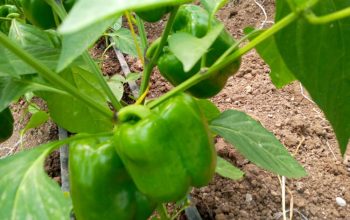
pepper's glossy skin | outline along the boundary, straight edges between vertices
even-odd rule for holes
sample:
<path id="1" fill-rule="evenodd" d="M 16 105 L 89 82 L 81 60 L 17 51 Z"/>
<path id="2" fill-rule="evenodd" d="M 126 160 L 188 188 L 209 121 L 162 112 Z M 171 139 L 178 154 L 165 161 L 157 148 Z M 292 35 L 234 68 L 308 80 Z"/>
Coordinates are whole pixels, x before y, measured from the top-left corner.
<path id="1" fill-rule="evenodd" d="M 19 13 L 19 12 L 16 6 L 12 5 L 1 5 L 0 8 L 0 17 L 5 18 L 10 18 L 10 16 L 16 14 L 14 13 Z M 0 20 L 0 31 L 6 34 L 8 34 L 11 24 L 11 20 L 7 21 L 8 20 Z"/>
<path id="2" fill-rule="evenodd" d="M 150 202 L 144 195 L 139 192 L 124 167 L 120 159 L 110 141 L 99 142 L 99 141 L 92 139 L 72 143 L 70 147 L 69 164 L 71 195 L 73 201 L 74 211 L 77 220 L 112 220 L 116 219 L 131 220 L 146 220 L 152 213 L 156 205 Z"/>
<path id="3" fill-rule="evenodd" d="M 13 132 L 13 126 L 14 120 L 11 112 L 9 108 L 7 108 L 1 112 L 0 113 L 0 143 L 5 141 L 9 138 L 10 138 Z"/>
<path id="4" fill-rule="evenodd" d="M 199 187 L 207 185 L 212 178 L 214 174 L 216 163 L 216 154 L 213 143 L 213 140 L 209 131 L 207 123 L 195 99 L 186 94 L 181 94 L 168 100 L 164 103 L 152 110 L 140 105 L 129 106 L 122 109 L 118 114 L 119 125 L 116 129 L 115 137 L 116 149 L 139 190 L 156 202 L 164 202 L 177 201 L 185 196 L 191 186 Z"/>
<path id="5" fill-rule="evenodd" d="M 182 5 L 180 8 L 174 22 L 173 28 L 173 32 L 186 32 L 198 38 L 204 37 L 208 31 L 208 21 L 209 17 L 207 12 L 199 6 L 193 5 Z M 238 70 L 241 62 L 238 60 L 230 64 L 218 71 L 211 77 L 188 89 L 188 92 L 194 96 L 200 98 L 209 98 L 216 95 L 218 93 L 223 89 L 229 77 L 235 74 Z M 182 64 L 171 51 L 166 50 L 160 57 L 158 61 L 158 67 L 162 75 L 171 83 L 176 86 L 200 71 L 201 65 L 201 60 L 189 71 L 185 72 Z M 219 57 L 230 47 L 235 44 L 235 41 L 227 31 L 223 29 L 223 31 L 210 48 L 208 54 L 207 52 L 205 66 L 209 67 L 214 64 Z M 212 23 L 213 26 L 217 25 L 219 21 L 215 20 Z"/>
<path id="6" fill-rule="evenodd" d="M 162 7 L 154 9 L 148 10 L 142 11 L 144 10 L 138 11 L 136 13 L 139 17 L 145 21 L 150 22 L 156 22 L 163 18 L 165 14 L 166 14 L 171 11 L 172 7 L 171 7 L 165 6 L 167 7 Z"/>
<path id="7" fill-rule="evenodd" d="M 44 0 L 20 0 L 24 14 L 27 20 L 34 25 L 43 29 L 48 29 L 57 27 L 56 26 L 53 10 L 52 10 L 51 6 L 47 4 Z M 63 0 L 63 4 L 68 12 L 77 0 Z"/>

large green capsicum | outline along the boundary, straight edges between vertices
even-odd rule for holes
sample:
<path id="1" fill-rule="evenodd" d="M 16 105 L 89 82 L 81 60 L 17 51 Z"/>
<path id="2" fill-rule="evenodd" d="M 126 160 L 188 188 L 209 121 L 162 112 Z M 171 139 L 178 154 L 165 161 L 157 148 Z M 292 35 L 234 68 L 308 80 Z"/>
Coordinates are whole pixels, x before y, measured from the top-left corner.
<path id="1" fill-rule="evenodd" d="M 139 190 L 156 202 L 165 202 L 176 201 L 183 198 L 186 194 L 191 186 L 198 187 L 207 185 L 212 178 L 214 174 L 216 163 L 216 155 L 211 134 L 210 134 L 206 120 L 196 100 L 187 94 L 182 94 L 171 98 L 157 107 L 151 110 L 144 106 L 138 105 L 132 105 L 121 109 L 118 115 L 119 124 L 116 129 L 115 138 L 115 143 L 116 149 Z"/>
<path id="2" fill-rule="evenodd" d="M 152 213 L 155 207 L 154 203 L 149 201 L 143 194 L 138 191 L 135 185 L 125 169 L 120 159 L 116 153 L 114 147 L 109 140 L 104 140 L 88 139 L 86 140 L 78 141 L 71 144 L 69 154 L 69 165 L 70 179 L 71 195 L 73 202 L 73 210 L 78 220 L 112 220 L 116 219 L 131 220 L 146 220 Z"/>
<path id="3" fill-rule="evenodd" d="M 198 38 L 204 37 L 208 31 L 209 14 L 199 6 L 195 5 L 182 5 L 178 12 L 173 25 L 173 32 L 186 32 Z M 199 98 L 208 98 L 213 96 L 220 92 L 224 87 L 229 77 L 236 73 L 240 66 L 240 62 L 239 60 L 229 64 L 218 71 L 211 77 L 190 88 L 188 92 Z M 201 61 L 198 62 L 190 71 L 186 72 L 183 69 L 183 65 L 169 49 L 165 48 L 164 52 L 160 57 L 157 64 L 161 74 L 173 85 L 178 85 L 200 71 L 201 65 Z M 229 48 L 236 43 L 232 36 L 224 29 L 219 36 L 209 49 L 209 50 L 205 57 L 205 66 L 209 67 L 214 64 L 219 57 Z M 216 25 L 220 22 L 216 19 L 212 21 L 212 26 Z"/>
<path id="4" fill-rule="evenodd" d="M 56 23 L 54 17 L 54 13 L 50 5 L 49 5 L 43 0 L 20 0 L 24 14 L 27 20 L 34 25 L 43 29 L 47 29 L 54 28 L 56 27 Z M 62 0 L 64 7 L 68 12 L 77 0 Z"/>

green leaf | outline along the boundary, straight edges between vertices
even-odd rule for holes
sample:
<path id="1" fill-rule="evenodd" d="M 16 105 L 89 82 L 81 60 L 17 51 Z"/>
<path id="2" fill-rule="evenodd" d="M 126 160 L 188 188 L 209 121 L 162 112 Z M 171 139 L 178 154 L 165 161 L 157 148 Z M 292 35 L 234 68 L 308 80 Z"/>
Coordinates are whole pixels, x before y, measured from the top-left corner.
<path id="1" fill-rule="evenodd" d="M 123 82 L 126 80 L 124 79 L 117 78 L 114 76 L 121 76 L 119 75 L 115 75 L 107 82 L 110 87 L 111 88 L 113 93 L 119 101 L 122 99 L 124 93 L 124 89 Z"/>
<path id="2" fill-rule="evenodd" d="M 213 15 L 229 1 L 227 0 L 200 0 L 201 3 L 204 7 L 209 13 L 209 14 Z"/>
<path id="3" fill-rule="evenodd" d="M 136 57 L 138 56 L 137 50 L 134 42 L 133 37 L 130 30 L 125 28 L 120 28 L 120 29 L 109 34 L 107 35 L 111 36 L 114 42 L 116 47 L 123 53 Z M 137 38 L 138 42 L 138 45 L 141 46 L 141 42 L 139 37 Z M 141 48 L 141 51 L 145 50 L 143 49 L 145 48 Z"/>
<path id="4" fill-rule="evenodd" d="M 220 111 L 215 104 L 213 104 L 210 100 L 204 99 L 197 99 L 197 103 L 198 103 L 201 109 L 204 114 L 206 119 L 209 121 L 211 121 L 215 119 L 220 116 Z"/>
<path id="5" fill-rule="evenodd" d="M 187 33 L 179 32 L 174 34 L 170 37 L 168 41 L 170 49 L 174 54 L 182 63 L 184 67 L 184 71 L 187 72 L 193 68 L 194 66 L 208 50 L 223 30 L 224 26 L 221 24 L 215 26 L 205 37 L 201 38 L 197 38 Z M 191 48 L 190 50 L 187 48 Z"/>
<path id="6" fill-rule="evenodd" d="M 189 2 L 191 2 L 191 0 L 129 0 L 128 1 L 122 0 L 101 0 L 97 1 L 83 0 L 79 0 L 64 21 L 62 25 L 59 29 L 61 33 L 66 34 L 75 32 L 79 32 L 84 29 L 97 23 L 107 19 L 113 18 L 117 18 L 122 15 L 123 12 L 128 11 L 133 11 L 141 9 L 144 10 L 153 9 L 157 7 L 165 6 L 170 5 L 177 5 Z M 85 36 L 82 36 L 82 40 Z"/>
<path id="7" fill-rule="evenodd" d="M 139 73 L 129 73 L 126 77 L 126 82 L 133 82 L 141 78 L 141 74 Z"/>
<path id="8" fill-rule="evenodd" d="M 68 66 L 86 50 L 94 44 L 94 43 L 107 28 L 110 27 L 115 20 L 115 18 L 106 20 L 100 21 L 79 31 L 75 33 L 67 33 L 63 34 L 62 39 L 63 37 L 62 46 L 62 51 L 58 61 L 57 72 L 60 72 Z M 94 3 L 96 2 L 90 2 L 87 4 Z M 94 17 L 93 15 L 88 17 Z M 83 1 L 78 1 L 81 2 Z"/>
<path id="9" fill-rule="evenodd" d="M 75 98 L 71 96 L 51 93 L 39 93 L 37 94 L 46 100 L 51 118 L 61 127 L 73 133 L 93 133 L 113 130 L 113 126 L 112 121 L 110 121 L 97 112 Z M 62 77 L 69 82 L 83 93 L 88 95 L 98 103 L 102 104 L 107 106 L 107 98 L 104 94 L 97 80 L 93 74 L 83 69 L 76 67 L 68 69 L 61 73 Z"/>
<path id="10" fill-rule="evenodd" d="M 112 28 L 115 32 L 116 31 L 122 28 L 122 21 L 123 19 L 122 18 L 124 17 L 120 16 L 117 20 L 112 26 Z"/>
<path id="11" fill-rule="evenodd" d="M 70 209 L 69 201 L 62 193 L 58 184 L 46 175 L 43 167 L 45 158 L 52 149 L 57 147 L 57 143 L 51 143 L 29 150 L 17 154 L 0 160 L 0 202 L 1 206 L 0 219 L 6 220 L 17 219 L 69 219 Z"/>
<path id="12" fill-rule="evenodd" d="M 276 41 L 274 36 L 272 36 L 260 44 L 255 48 L 259 54 L 270 67 L 271 71 L 270 76 L 273 83 L 277 88 L 281 88 L 295 80 L 295 77 L 286 65 L 283 59 L 280 54 L 280 53 L 276 44 Z M 246 35 L 255 31 L 253 28 L 248 27 L 243 30 Z M 258 31 L 257 33 L 248 38 L 251 40 L 253 39 L 263 32 L 264 31 Z"/>
<path id="13" fill-rule="evenodd" d="M 11 112 L 9 108 L 7 108 L 0 112 L 0 143 L 5 141 L 9 138 L 10 138 L 13 132 L 13 126 L 14 120 Z"/>
<path id="14" fill-rule="evenodd" d="M 228 178 L 234 180 L 238 180 L 242 178 L 244 174 L 242 171 L 235 167 L 229 162 L 220 157 L 217 157 L 216 174 L 217 172 L 220 176 Z"/>
<path id="15" fill-rule="evenodd" d="M 44 111 L 38 111 L 33 114 L 32 115 L 29 121 L 26 125 L 24 129 L 22 129 L 21 133 L 22 135 L 26 133 L 29 129 L 35 128 L 43 124 L 49 119 L 49 115 Z"/>
<path id="16" fill-rule="evenodd" d="M 26 24 L 23 24 L 15 20 L 13 20 L 9 35 L 9 38 L 19 45 L 22 48 L 39 60 L 44 64 L 53 70 L 57 67 L 57 61 L 59 57 L 60 49 L 55 47 L 58 45 L 54 41 L 53 34 L 39 29 L 34 26 Z M 36 73 L 34 69 L 25 63 L 18 57 L 3 47 L 0 47 L 0 76 L 18 76 L 20 75 Z"/>
<path id="17" fill-rule="evenodd" d="M 296 178 L 305 176 L 306 172 L 290 154 L 271 132 L 267 131 L 262 125 L 247 115 L 245 113 L 233 110 L 229 110 L 222 113 L 220 117 L 211 122 L 210 127 L 213 132 L 223 137 L 227 141 L 231 143 L 238 151 L 248 159 L 260 167 L 278 174 L 291 178 Z"/>
<path id="18" fill-rule="evenodd" d="M 350 18 L 339 20 L 328 24 L 320 25 L 313 25 L 308 23 L 305 19 L 301 18 L 276 34 L 276 43 L 284 61 L 293 74 L 303 85 L 308 91 L 312 98 L 323 111 L 330 122 L 336 134 L 342 154 L 345 152 L 350 136 L 350 61 L 350 27 Z M 343 0 L 336 1 L 332 0 L 322 0 L 311 9 L 319 16 L 324 15 L 346 8 L 350 6 L 350 2 Z M 277 1 L 276 21 L 280 20 L 291 11 L 286 2 L 282 0 Z"/>

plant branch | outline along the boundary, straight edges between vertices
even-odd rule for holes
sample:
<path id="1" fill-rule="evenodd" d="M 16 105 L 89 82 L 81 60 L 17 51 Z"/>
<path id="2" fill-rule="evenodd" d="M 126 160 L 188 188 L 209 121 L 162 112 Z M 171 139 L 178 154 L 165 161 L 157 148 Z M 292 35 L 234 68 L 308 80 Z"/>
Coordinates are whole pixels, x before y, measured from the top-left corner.
<path id="1" fill-rule="evenodd" d="M 146 90 L 148 86 L 150 80 L 150 76 L 153 69 L 161 53 L 161 51 L 166 43 L 167 40 L 169 35 L 177 13 L 179 7 L 177 5 L 171 12 L 169 19 L 162 35 L 161 40 L 153 56 L 149 62 L 145 64 L 145 68 L 144 68 L 142 80 L 141 84 L 140 93 L 138 94 L 143 94 Z"/>
<path id="2" fill-rule="evenodd" d="M 226 59 L 219 63 L 215 64 L 208 69 L 203 71 L 203 70 L 193 76 L 176 87 L 174 89 L 163 95 L 156 100 L 149 103 L 147 107 L 153 108 L 160 104 L 171 97 L 181 92 L 185 91 L 189 88 L 203 80 L 207 79 L 218 71 L 225 67 L 229 64 L 240 58 L 243 55 L 248 52 L 256 46 L 282 29 L 297 19 L 298 15 L 294 13 L 291 13 L 267 30 L 255 38 L 246 45 L 236 51 L 230 55 L 226 57 Z"/>
<path id="3" fill-rule="evenodd" d="M 166 208 L 164 204 L 159 204 L 157 207 L 157 211 L 160 216 L 161 220 L 170 220 L 170 216 L 169 218 Z"/>
<path id="4" fill-rule="evenodd" d="M 27 52 L 18 46 L 13 42 L 4 34 L 0 31 L 0 44 L 1 44 L 38 72 L 38 74 L 47 80 L 52 84 L 64 90 L 75 97 L 79 100 L 103 115 L 109 119 L 113 120 L 113 114 L 107 107 L 100 104 L 96 102 L 86 95 L 82 93 L 68 82 L 62 78 Z"/>
<path id="5" fill-rule="evenodd" d="M 148 46 L 147 35 L 145 30 L 144 23 L 140 18 L 140 17 L 136 15 L 136 22 L 138 30 L 141 40 L 141 41 L 143 48 L 147 48 Z"/>
<path id="6" fill-rule="evenodd" d="M 338 20 L 343 19 L 350 16 L 350 7 L 349 7 L 333 13 L 318 17 L 312 12 L 306 12 L 304 15 L 305 17 L 308 21 L 309 22 L 313 24 L 324 24 L 332 22 Z"/>
<path id="7" fill-rule="evenodd" d="M 144 59 L 143 52 L 141 50 L 136 34 L 133 26 L 130 13 L 127 11 L 126 10 L 125 15 L 127 19 L 128 23 L 134 42 L 137 52 L 138 56 L 141 61 L 142 65 L 144 65 L 145 61 L 144 63 Z"/>

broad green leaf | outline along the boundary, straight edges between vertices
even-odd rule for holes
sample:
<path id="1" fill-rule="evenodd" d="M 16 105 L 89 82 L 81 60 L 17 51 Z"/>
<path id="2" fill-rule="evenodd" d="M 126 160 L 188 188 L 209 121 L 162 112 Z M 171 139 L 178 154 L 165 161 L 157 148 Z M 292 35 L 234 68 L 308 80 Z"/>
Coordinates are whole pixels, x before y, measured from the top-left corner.
<path id="1" fill-rule="evenodd" d="M 57 71 L 60 72 L 73 62 L 77 58 L 86 50 L 93 45 L 95 41 L 99 38 L 108 27 L 110 27 L 115 20 L 115 18 L 106 20 L 100 21 L 79 31 L 75 33 L 67 33 L 63 34 L 62 49 L 60 57 L 58 62 Z M 95 3 L 95 1 L 87 3 L 88 4 Z M 88 17 L 93 17 L 92 15 Z"/>
<path id="2" fill-rule="evenodd" d="M 203 99 L 197 99 L 197 103 L 198 103 L 201 109 L 204 114 L 206 119 L 209 121 L 211 121 L 215 119 L 220 116 L 220 111 L 215 104 L 210 101 L 211 100 Z"/>
<path id="3" fill-rule="evenodd" d="M 121 16 L 116 20 L 118 21 L 114 22 L 113 26 L 112 24 L 112 28 L 115 32 L 116 31 L 122 28 L 122 22 L 123 18 L 122 20 L 123 17 Z"/>
<path id="4" fill-rule="evenodd" d="M 320 25 L 315 25 L 309 24 L 305 19 L 301 18 L 275 35 L 276 42 L 283 59 L 290 70 L 293 74 L 303 85 L 308 91 L 312 98 L 323 111 L 330 122 L 336 134 L 342 154 L 345 152 L 350 136 L 350 61 L 350 18 L 343 19 L 328 24 Z M 350 1 L 340 0 L 322 0 L 312 8 L 315 14 L 319 16 L 335 12 L 350 6 Z M 286 2 L 282 0 L 277 1 L 276 21 L 280 20 L 291 11 Z"/>
<path id="5" fill-rule="evenodd" d="M 141 78 L 141 74 L 139 73 L 129 73 L 126 77 L 126 82 L 132 82 L 137 80 Z"/>
<path id="6" fill-rule="evenodd" d="M 319 0 L 288 0 L 285 2 L 288 2 L 289 6 L 295 10 L 295 11 L 304 10 L 309 8 L 318 3 Z"/>
<path id="7" fill-rule="evenodd" d="M 49 115 L 44 111 L 37 111 L 31 116 L 29 121 L 24 128 L 23 130 L 22 128 L 21 134 L 25 134 L 29 129 L 35 128 L 43 124 L 49 119 Z"/>
<path id="8" fill-rule="evenodd" d="M 79 0 L 70 12 L 68 16 L 64 21 L 61 27 L 59 28 L 61 33 L 66 34 L 75 32 L 79 32 L 84 29 L 95 24 L 107 19 L 113 18 L 117 18 L 122 15 L 123 12 L 128 11 L 132 11 L 140 9 L 146 10 L 149 9 L 153 9 L 157 7 L 169 5 L 176 5 L 191 2 L 191 0 L 130 0 L 101 0 L 97 1 L 83 0 Z M 82 40 L 84 37 L 82 35 Z"/>
<path id="9" fill-rule="evenodd" d="M 187 72 L 193 68 L 194 66 L 208 50 L 223 30 L 224 27 L 221 23 L 212 29 L 207 35 L 202 38 L 197 38 L 188 33 L 180 32 L 174 34 L 170 37 L 168 41 L 170 49 L 174 54 L 182 63 L 184 67 L 184 71 Z"/>
<path id="10" fill-rule="evenodd" d="M 0 219 L 4 220 L 23 219 L 60 219 L 65 220 L 69 219 L 70 209 L 69 201 L 62 193 L 58 184 L 50 178 L 47 175 L 44 170 L 44 162 L 45 158 L 57 144 L 50 143 L 30 150 L 24 151 L 12 156 L 0 160 Z"/>
<path id="11" fill-rule="evenodd" d="M 112 122 L 107 119 L 93 109 L 90 108 L 72 96 L 69 96 L 51 93 L 38 93 L 47 103 L 51 118 L 61 127 L 73 133 L 93 133 L 106 131 L 110 131 L 113 126 Z M 80 68 L 75 67 L 71 69 L 68 69 L 61 73 L 62 77 L 69 82 L 83 93 L 88 95 L 97 102 L 107 106 L 107 99 L 102 90 L 98 82 L 93 74 Z"/>
<path id="12" fill-rule="evenodd" d="M 248 159 L 260 167 L 275 173 L 291 178 L 296 178 L 305 176 L 306 172 L 290 154 L 271 132 L 267 131 L 262 125 L 247 115 L 245 113 L 233 110 L 229 110 L 222 113 L 220 117 L 211 122 L 210 127 L 213 132 L 223 137 L 227 141 L 231 143 L 238 151 Z"/>
<path id="13" fill-rule="evenodd" d="M 220 176 L 228 178 L 234 180 L 238 180 L 242 178 L 244 174 L 243 172 L 234 166 L 229 162 L 220 157 L 217 157 L 216 174 L 217 172 Z"/>
<path id="14" fill-rule="evenodd" d="M 10 138 L 13 132 L 13 126 L 14 120 L 11 112 L 9 108 L 7 108 L 2 111 L 0 111 L 0 143 L 5 141 L 9 138 Z"/>
<path id="15" fill-rule="evenodd" d="M 26 24 L 23 24 L 15 20 L 13 20 L 9 35 L 10 39 L 34 57 L 36 58 L 53 70 L 56 68 L 59 55 L 60 51 L 57 44 L 54 40 L 53 34 L 39 29 L 34 26 Z M 6 76 L 19 77 L 20 75 L 36 73 L 36 71 L 31 67 L 24 62 L 18 57 L 6 49 L 5 47 L 1 46 L 0 49 L 0 76 Z"/>
<path id="16" fill-rule="evenodd" d="M 122 28 L 109 34 L 112 38 L 116 47 L 123 53 L 136 57 L 138 56 L 137 50 L 135 45 L 133 37 L 130 30 L 125 28 Z M 141 46 L 141 42 L 139 37 L 137 38 L 138 42 L 138 45 Z M 140 48 L 142 52 L 143 50 L 144 52 L 144 48 Z"/>
<path id="17" fill-rule="evenodd" d="M 213 15 L 214 14 L 228 2 L 228 0 L 200 0 L 201 3 L 204 7 L 209 13 L 209 14 Z"/>
<path id="18" fill-rule="evenodd" d="M 270 67 L 271 71 L 270 76 L 273 83 L 277 88 L 281 88 L 295 80 L 295 78 L 291 72 L 286 65 L 284 61 L 279 52 L 278 48 L 276 44 L 276 41 L 274 36 L 272 36 L 257 46 L 255 48 L 259 54 Z M 247 34 L 251 33 L 255 30 L 252 28 L 247 28 L 243 31 Z M 251 37 L 249 37 L 250 41 L 256 37 L 261 33 L 264 31 L 259 31 Z"/>

